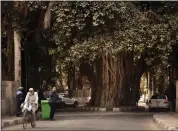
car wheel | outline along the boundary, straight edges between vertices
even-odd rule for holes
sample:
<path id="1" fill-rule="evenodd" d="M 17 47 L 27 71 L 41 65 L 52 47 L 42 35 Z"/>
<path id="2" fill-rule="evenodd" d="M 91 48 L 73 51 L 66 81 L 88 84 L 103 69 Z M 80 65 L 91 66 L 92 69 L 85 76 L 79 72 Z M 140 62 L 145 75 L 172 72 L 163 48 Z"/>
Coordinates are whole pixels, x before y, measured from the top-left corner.
<path id="1" fill-rule="evenodd" d="M 76 109 L 78 106 L 78 102 L 76 100 L 73 105 Z"/>

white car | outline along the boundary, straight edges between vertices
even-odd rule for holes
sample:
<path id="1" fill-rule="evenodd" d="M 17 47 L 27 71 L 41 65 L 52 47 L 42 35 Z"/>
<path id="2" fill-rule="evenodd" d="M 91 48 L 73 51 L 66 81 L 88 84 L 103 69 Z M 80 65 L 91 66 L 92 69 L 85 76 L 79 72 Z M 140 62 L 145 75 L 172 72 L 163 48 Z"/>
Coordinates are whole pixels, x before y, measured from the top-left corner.
<path id="1" fill-rule="evenodd" d="M 61 100 L 63 107 L 68 106 L 72 106 L 77 107 L 78 106 L 78 102 L 77 99 L 70 97 L 65 93 L 59 93 L 58 95 Z"/>
<path id="2" fill-rule="evenodd" d="M 154 109 L 164 109 L 169 110 L 170 108 L 168 99 L 166 95 L 156 94 L 154 94 L 151 98 L 148 104 L 150 112 L 151 111 Z"/>

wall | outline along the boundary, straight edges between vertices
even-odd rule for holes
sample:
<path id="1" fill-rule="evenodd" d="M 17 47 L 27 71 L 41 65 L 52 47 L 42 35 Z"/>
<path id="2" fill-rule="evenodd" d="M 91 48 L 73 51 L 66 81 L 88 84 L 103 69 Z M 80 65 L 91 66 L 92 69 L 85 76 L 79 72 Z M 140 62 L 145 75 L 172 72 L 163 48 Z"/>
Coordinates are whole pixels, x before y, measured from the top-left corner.
<path id="1" fill-rule="evenodd" d="M 1 104 L 2 108 L 1 106 L 1 112 L 2 116 L 7 115 L 14 115 L 16 111 L 16 96 L 17 82 L 11 81 L 2 81 L 2 91 Z"/>

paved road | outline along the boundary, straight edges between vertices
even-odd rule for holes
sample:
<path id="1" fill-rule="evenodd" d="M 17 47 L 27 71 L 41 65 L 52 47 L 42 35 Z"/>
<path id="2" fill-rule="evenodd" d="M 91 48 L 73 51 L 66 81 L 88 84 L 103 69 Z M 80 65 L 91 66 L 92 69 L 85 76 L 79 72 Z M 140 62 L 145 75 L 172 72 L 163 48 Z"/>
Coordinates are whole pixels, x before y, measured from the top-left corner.
<path id="1" fill-rule="evenodd" d="M 107 112 L 84 112 L 86 113 L 79 112 L 77 113 L 65 113 L 61 114 L 61 113 L 56 114 L 56 121 L 38 121 L 37 123 L 37 127 L 33 129 L 32 129 L 29 124 L 26 130 L 160 130 L 160 128 L 154 122 L 152 116 L 154 114 L 148 113 L 127 113 Z M 16 125 L 18 126 L 6 127 L 8 128 L 3 128 L 3 130 L 23 130 L 22 125 Z"/>

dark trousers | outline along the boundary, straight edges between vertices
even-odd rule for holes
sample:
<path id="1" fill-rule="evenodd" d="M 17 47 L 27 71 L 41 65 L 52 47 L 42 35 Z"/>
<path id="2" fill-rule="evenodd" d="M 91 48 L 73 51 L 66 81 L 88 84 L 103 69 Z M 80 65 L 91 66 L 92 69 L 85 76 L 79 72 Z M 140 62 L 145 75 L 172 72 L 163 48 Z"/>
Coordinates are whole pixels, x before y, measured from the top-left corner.
<path id="1" fill-rule="evenodd" d="M 20 116 L 21 114 L 21 107 L 20 109 L 21 103 L 19 102 L 17 102 L 16 107 L 16 116 Z"/>
<path id="2" fill-rule="evenodd" d="M 51 110 L 50 115 L 50 119 L 54 119 L 54 115 L 56 111 L 56 103 L 49 103 Z"/>

